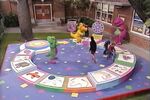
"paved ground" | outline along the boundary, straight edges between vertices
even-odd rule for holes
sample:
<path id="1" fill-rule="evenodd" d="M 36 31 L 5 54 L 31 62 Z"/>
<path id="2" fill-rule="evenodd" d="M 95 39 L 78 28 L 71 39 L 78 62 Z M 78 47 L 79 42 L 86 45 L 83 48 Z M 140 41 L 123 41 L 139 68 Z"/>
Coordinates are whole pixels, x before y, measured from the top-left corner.
<path id="1" fill-rule="evenodd" d="M 67 32 L 67 28 L 65 24 L 64 26 L 41 26 L 33 27 L 33 31 L 34 33 L 38 33 L 51 32 Z M 20 29 L 17 27 L 13 28 L 7 28 L 5 29 L 5 33 L 20 33 Z"/>
<path id="2" fill-rule="evenodd" d="M 133 44 L 129 43 L 121 45 L 124 47 L 135 54 L 142 57 L 143 58 L 144 58 L 149 61 L 150 61 L 150 49 L 149 51 L 147 50 L 142 49 L 144 48 L 139 48 L 139 47 Z M 65 24 L 64 26 L 41 26 L 33 27 L 33 32 L 36 33 L 52 32 L 67 32 L 67 28 Z M 17 27 L 15 28 L 6 28 L 5 33 L 20 33 L 20 29 Z"/>

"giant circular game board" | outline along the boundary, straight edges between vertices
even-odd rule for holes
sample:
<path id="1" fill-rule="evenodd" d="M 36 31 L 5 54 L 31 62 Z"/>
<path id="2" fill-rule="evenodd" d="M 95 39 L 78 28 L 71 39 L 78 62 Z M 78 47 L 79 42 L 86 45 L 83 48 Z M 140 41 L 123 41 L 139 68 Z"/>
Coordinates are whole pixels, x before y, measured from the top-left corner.
<path id="1" fill-rule="evenodd" d="M 42 70 L 37 67 L 40 65 L 36 65 L 33 61 L 33 57 L 48 52 L 48 46 L 47 41 L 39 40 L 35 40 L 21 45 L 20 48 L 21 51 L 17 53 L 13 60 L 11 61 L 11 65 L 14 70 L 19 76 L 19 78 L 28 83 L 33 84 L 37 87 L 40 88 L 46 89 L 51 91 L 60 92 L 72 92 L 70 93 L 77 92 L 89 92 L 96 91 L 108 88 L 110 88 L 119 84 L 129 78 L 132 73 L 135 66 L 136 60 L 136 59 L 135 55 L 134 55 L 128 51 L 120 48 L 116 46 L 115 48 L 117 53 L 117 56 L 112 64 L 104 68 L 88 72 L 84 75 L 73 76 L 65 75 L 59 75 L 56 73 L 49 73 L 46 71 Z M 99 48 L 103 48 L 104 42 L 101 42 L 97 44 Z M 61 46 L 68 44 L 70 40 L 63 40 L 64 44 L 60 45 Z M 83 47 L 83 46 L 82 42 L 81 44 L 73 44 L 75 45 L 79 45 Z M 57 41 L 62 44 L 62 39 L 61 41 Z M 85 41 L 89 42 L 87 38 Z M 55 66 L 55 64 L 52 65 Z"/>

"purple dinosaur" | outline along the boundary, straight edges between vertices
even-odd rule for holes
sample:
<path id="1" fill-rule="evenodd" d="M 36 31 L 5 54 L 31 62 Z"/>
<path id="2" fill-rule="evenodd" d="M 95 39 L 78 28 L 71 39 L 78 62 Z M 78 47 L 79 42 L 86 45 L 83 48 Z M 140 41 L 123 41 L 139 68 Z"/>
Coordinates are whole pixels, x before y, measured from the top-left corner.
<path id="1" fill-rule="evenodd" d="M 114 19 L 113 24 L 116 28 L 115 32 L 118 31 L 119 33 L 120 34 L 115 34 L 114 38 L 112 39 L 114 40 L 116 44 L 122 44 L 123 39 L 126 37 L 127 31 L 124 21 L 119 17 L 118 17 Z"/>

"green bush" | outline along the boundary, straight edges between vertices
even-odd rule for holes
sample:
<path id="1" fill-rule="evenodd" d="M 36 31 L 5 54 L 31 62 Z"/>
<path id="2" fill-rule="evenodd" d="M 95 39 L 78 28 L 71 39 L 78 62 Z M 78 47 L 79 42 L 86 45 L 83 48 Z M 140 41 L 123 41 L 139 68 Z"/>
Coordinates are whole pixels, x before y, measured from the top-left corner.
<path id="1" fill-rule="evenodd" d="M 2 15 L 0 13 L 0 21 L 2 19 Z"/>
<path id="2" fill-rule="evenodd" d="M 7 27 L 18 27 L 19 25 L 18 16 L 16 14 L 10 13 L 9 15 L 5 15 L 4 18 L 4 26 Z"/>
<path id="3" fill-rule="evenodd" d="M 92 25 L 94 22 L 95 21 L 91 19 L 86 17 L 81 17 L 79 22 L 81 22 L 89 26 L 90 27 L 92 27 Z"/>
<path id="4" fill-rule="evenodd" d="M 3 38 L 4 34 L 4 30 L 2 26 L 0 24 L 0 44 L 1 46 L 1 42 Z"/>
<path id="5" fill-rule="evenodd" d="M 0 25 L 0 36 L 2 32 L 3 34 L 4 30 L 4 29 L 2 25 Z"/>

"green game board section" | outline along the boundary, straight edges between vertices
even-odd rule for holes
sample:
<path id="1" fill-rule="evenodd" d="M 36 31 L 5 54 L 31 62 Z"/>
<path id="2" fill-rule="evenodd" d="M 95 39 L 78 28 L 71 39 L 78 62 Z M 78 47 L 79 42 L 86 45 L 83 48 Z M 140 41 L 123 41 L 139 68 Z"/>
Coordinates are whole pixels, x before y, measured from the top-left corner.
<path id="1" fill-rule="evenodd" d="M 118 61 L 119 54 L 117 54 L 115 59 L 115 63 L 118 64 L 124 65 L 130 67 L 134 67 L 136 62 L 136 58 L 134 56 L 134 62 L 132 63 L 127 62 L 119 60 Z"/>
<path id="2" fill-rule="evenodd" d="M 64 88 L 62 87 L 63 88 L 49 86 L 40 84 L 38 84 L 34 85 L 38 88 L 40 88 L 44 89 L 48 91 L 55 92 L 64 92 Z"/>

